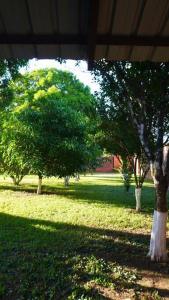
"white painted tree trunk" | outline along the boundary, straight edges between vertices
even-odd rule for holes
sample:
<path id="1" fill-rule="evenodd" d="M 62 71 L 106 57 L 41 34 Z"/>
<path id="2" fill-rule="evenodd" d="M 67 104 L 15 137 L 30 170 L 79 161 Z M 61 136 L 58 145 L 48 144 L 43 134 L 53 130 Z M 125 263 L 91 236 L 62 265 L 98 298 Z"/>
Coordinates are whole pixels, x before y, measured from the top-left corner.
<path id="1" fill-rule="evenodd" d="M 140 188 L 135 188 L 135 192 L 136 204 L 136 211 L 139 212 L 141 211 L 141 195 L 142 189 Z"/>
<path id="2" fill-rule="evenodd" d="M 151 259 L 153 261 L 163 261 L 163 262 L 167 260 L 166 240 L 166 228 L 168 212 L 161 212 L 154 210 L 153 223 L 150 242 L 150 247 L 148 255 Z"/>
<path id="3" fill-rule="evenodd" d="M 40 176 L 38 179 L 38 184 L 37 193 L 38 195 L 41 194 L 42 190 L 42 179 Z"/>
<path id="4" fill-rule="evenodd" d="M 65 188 L 66 187 L 70 186 L 69 185 L 70 176 L 65 176 L 64 179 Z"/>

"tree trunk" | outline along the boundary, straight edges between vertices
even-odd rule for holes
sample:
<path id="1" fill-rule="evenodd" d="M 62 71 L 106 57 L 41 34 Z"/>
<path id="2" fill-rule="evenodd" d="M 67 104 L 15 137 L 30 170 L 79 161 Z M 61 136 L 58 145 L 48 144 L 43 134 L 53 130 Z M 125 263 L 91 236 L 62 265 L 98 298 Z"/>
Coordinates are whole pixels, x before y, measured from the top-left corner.
<path id="1" fill-rule="evenodd" d="M 14 185 L 17 185 L 15 177 L 11 176 L 12 180 Z"/>
<path id="2" fill-rule="evenodd" d="M 38 177 L 38 184 L 37 193 L 38 195 L 41 194 L 42 190 L 42 177 L 40 174 Z"/>
<path id="3" fill-rule="evenodd" d="M 12 178 L 13 182 L 13 183 L 15 186 L 19 186 L 20 183 L 24 176 L 22 175 L 18 176 L 20 175 L 16 176 L 9 176 Z"/>
<path id="4" fill-rule="evenodd" d="M 80 176 L 78 172 L 75 177 L 75 180 L 78 181 L 80 180 Z"/>
<path id="5" fill-rule="evenodd" d="M 168 212 L 167 211 L 167 199 L 168 179 L 166 175 L 165 176 L 161 174 L 155 177 L 154 178 L 154 182 L 156 193 L 156 201 L 153 219 L 153 223 L 150 242 L 150 247 L 149 251 L 148 256 L 150 256 L 152 261 L 165 261 L 167 260 L 166 239 L 166 229 Z"/>
<path id="6" fill-rule="evenodd" d="M 69 186 L 69 182 L 70 176 L 66 176 L 65 175 L 64 180 L 65 187 L 68 187 Z"/>
<path id="7" fill-rule="evenodd" d="M 136 206 L 136 211 L 139 212 L 141 211 L 141 198 L 142 188 L 138 187 L 136 187 L 135 190 Z"/>

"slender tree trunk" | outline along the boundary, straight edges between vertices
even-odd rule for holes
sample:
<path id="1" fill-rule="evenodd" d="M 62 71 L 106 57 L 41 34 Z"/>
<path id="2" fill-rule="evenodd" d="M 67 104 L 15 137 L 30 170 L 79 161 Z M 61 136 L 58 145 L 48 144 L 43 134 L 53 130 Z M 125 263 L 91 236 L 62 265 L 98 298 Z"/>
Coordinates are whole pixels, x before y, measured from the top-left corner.
<path id="1" fill-rule="evenodd" d="M 40 175 L 38 175 L 38 184 L 37 193 L 38 195 L 41 194 L 42 190 L 42 176 Z"/>
<path id="2" fill-rule="evenodd" d="M 141 157 L 135 156 L 133 166 L 133 170 L 135 182 L 135 191 L 136 207 L 136 211 L 139 212 L 141 211 L 141 203 L 142 187 L 147 173 L 149 169 L 149 165 L 147 163 L 146 166 L 143 162 L 141 165 L 141 162 L 144 158 L 140 156 Z"/>
<path id="3" fill-rule="evenodd" d="M 15 177 L 11 176 L 12 180 L 14 185 L 18 185 L 16 183 L 16 181 Z"/>
<path id="4" fill-rule="evenodd" d="M 69 185 L 70 176 L 65 176 L 64 179 L 64 183 L 65 187 L 68 187 Z"/>
<path id="5" fill-rule="evenodd" d="M 136 211 L 139 212 L 141 211 L 141 198 L 142 188 L 141 187 L 137 187 L 135 188 L 135 192 L 136 206 Z"/>
<path id="6" fill-rule="evenodd" d="M 80 180 L 80 176 L 78 172 L 75 177 L 75 180 L 78 181 Z"/>
<path id="7" fill-rule="evenodd" d="M 162 172 L 158 172 L 158 176 L 154 176 L 154 184 L 156 192 L 156 197 L 155 208 L 153 218 L 152 233 L 151 231 L 150 247 L 149 251 L 148 256 L 150 256 L 152 261 L 165 261 L 167 260 L 166 239 L 166 229 L 168 213 L 167 210 L 167 195 L 168 183 L 168 179 L 167 175 L 163 175 Z"/>

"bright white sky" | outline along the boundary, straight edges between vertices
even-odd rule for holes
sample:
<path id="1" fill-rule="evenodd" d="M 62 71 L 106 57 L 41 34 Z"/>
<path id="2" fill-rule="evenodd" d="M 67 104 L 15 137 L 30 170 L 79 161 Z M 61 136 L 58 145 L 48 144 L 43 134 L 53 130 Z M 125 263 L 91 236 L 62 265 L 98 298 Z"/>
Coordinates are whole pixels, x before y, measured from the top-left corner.
<path id="1" fill-rule="evenodd" d="M 58 61 L 50 59 L 43 59 L 39 60 L 35 59 L 33 59 L 29 61 L 29 64 L 27 68 L 27 71 L 37 70 L 37 69 L 54 67 L 55 68 L 62 70 L 66 70 L 72 72 L 84 85 L 88 85 L 90 88 L 92 93 L 99 90 L 99 86 L 94 80 L 93 76 L 92 76 L 90 71 L 87 70 L 87 65 L 86 61 L 80 61 L 80 62 L 77 66 L 77 61 L 73 60 L 66 60 L 66 63 L 64 63 L 60 64 Z M 25 72 L 25 68 L 21 70 L 22 73 Z"/>

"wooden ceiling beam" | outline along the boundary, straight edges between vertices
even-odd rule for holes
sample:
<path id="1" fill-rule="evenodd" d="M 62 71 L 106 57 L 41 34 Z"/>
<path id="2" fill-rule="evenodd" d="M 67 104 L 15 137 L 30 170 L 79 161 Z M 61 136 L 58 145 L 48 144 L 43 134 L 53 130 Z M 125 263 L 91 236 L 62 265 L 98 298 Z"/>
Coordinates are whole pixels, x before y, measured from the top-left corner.
<path id="1" fill-rule="evenodd" d="M 126 46 L 160 46 L 164 47 L 169 46 L 169 36 L 166 37 L 162 36 L 139 36 L 133 35 L 129 36 L 125 35 L 98 35 L 96 41 L 98 45 L 109 45 L 114 46 L 112 45 L 119 46 L 117 45 Z"/>
<path id="2" fill-rule="evenodd" d="M 87 43 L 87 36 L 80 35 L 64 34 L 17 34 L 0 34 L 0 44 L 64 44 L 76 44 L 83 45 Z"/>
<path id="3" fill-rule="evenodd" d="M 86 35 L 54 34 L 50 35 L 38 34 L 28 34 L 24 35 L 20 34 L 0 34 L 0 44 L 19 44 L 23 45 L 30 44 L 52 44 L 75 45 L 88 45 L 88 36 Z M 139 46 L 150 46 L 169 47 L 169 36 L 165 37 L 166 36 L 135 36 L 113 35 L 96 35 L 95 39 L 95 43 L 90 44 L 90 59 L 94 58 L 95 45 L 128 46 L 128 45 Z"/>

